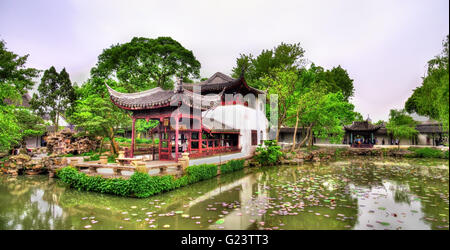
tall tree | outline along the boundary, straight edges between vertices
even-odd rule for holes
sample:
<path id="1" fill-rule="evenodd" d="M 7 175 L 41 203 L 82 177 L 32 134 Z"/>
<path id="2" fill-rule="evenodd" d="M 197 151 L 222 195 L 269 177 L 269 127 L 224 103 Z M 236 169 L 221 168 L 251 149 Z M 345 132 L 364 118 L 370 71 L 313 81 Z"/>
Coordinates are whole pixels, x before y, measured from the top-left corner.
<path id="1" fill-rule="evenodd" d="M 443 49 L 441 53 L 429 61 L 426 76 L 423 78 L 422 85 L 414 90 L 412 94 L 405 103 L 405 110 L 410 113 L 415 112 L 421 115 L 427 116 L 443 123 L 444 130 L 449 131 L 449 54 L 449 38 L 448 34 L 446 38 L 443 42 Z"/>
<path id="2" fill-rule="evenodd" d="M 313 63 L 311 66 L 311 70 L 312 70 L 316 73 L 318 81 L 323 81 L 327 83 L 324 87 L 328 90 L 326 91 L 335 93 L 341 91 L 343 95 L 345 100 L 348 101 L 350 97 L 354 96 L 354 92 L 353 79 L 349 78 L 348 72 L 339 65 L 338 67 L 334 67 L 330 70 L 325 70 L 323 67 L 317 66 Z"/>
<path id="3" fill-rule="evenodd" d="M 415 128 L 417 124 L 412 117 L 407 114 L 405 110 L 396 110 L 394 109 L 390 111 L 389 121 L 386 125 L 387 132 L 393 136 L 394 138 L 399 140 L 398 147 L 399 149 L 400 145 L 400 138 L 411 138 L 418 133 Z"/>
<path id="4" fill-rule="evenodd" d="M 16 107 L 14 110 L 15 115 L 17 119 L 19 127 L 19 131 L 22 137 L 22 139 L 21 144 L 25 144 L 25 138 L 27 137 L 38 136 L 44 134 L 46 130 L 46 125 L 44 121 L 41 117 L 34 114 L 29 108 L 23 107 Z"/>
<path id="5" fill-rule="evenodd" d="M 272 77 L 267 76 L 261 79 L 261 83 L 267 86 L 267 95 L 278 95 L 278 102 L 276 106 L 271 112 L 278 112 L 278 127 L 276 133 L 276 141 L 278 141 L 279 132 L 282 126 L 285 122 L 288 114 L 288 110 L 297 102 L 297 97 L 295 94 L 294 96 L 296 87 L 299 83 L 299 78 L 298 73 L 294 70 L 290 70 L 274 69 L 274 76 Z"/>
<path id="6" fill-rule="evenodd" d="M 195 57 L 192 51 L 185 48 L 177 41 L 169 37 L 159 37 L 154 39 L 139 37 L 134 37 L 130 42 L 122 44 L 118 44 L 104 50 L 98 58 L 98 62 L 95 67 L 91 69 L 91 76 L 94 77 L 113 80 L 125 88 L 126 92 L 134 92 L 144 90 L 155 87 L 161 87 L 167 89 L 172 88 L 173 84 L 172 77 L 181 73 L 184 77 L 199 78 L 200 63 Z"/>
<path id="7" fill-rule="evenodd" d="M 0 40 L 0 151 L 2 151 L 10 149 L 12 145 L 19 143 L 23 136 L 19 122 L 16 115 L 16 105 L 20 104 L 22 95 L 34 85 L 33 78 L 38 76 L 39 72 L 37 69 L 25 67 L 28 55 L 20 56 L 6 49 L 5 41 Z"/>
<path id="8" fill-rule="evenodd" d="M 118 145 L 115 141 L 115 134 L 119 129 L 129 127 L 131 126 L 131 120 L 129 114 L 115 106 L 111 101 L 103 80 L 99 78 L 92 78 L 76 90 L 78 99 L 75 103 L 73 110 L 68 117 L 69 122 L 70 122 L 83 130 L 88 135 L 100 136 L 103 138 L 109 138 L 111 143 L 111 149 L 114 154 L 118 153 L 119 149 Z M 108 84 L 120 91 L 123 91 L 123 87 L 116 87 L 117 83 L 108 79 Z"/>
<path id="9" fill-rule="evenodd" d="M 292 44 L 281 43 L 281 44 L 270 50 L 263 50 L 256 58 L 251 54 L 241 54 L 239 58 L 236 61 L 236 65 L 232 70 L 232 77 L 239 77 L 244 69 L 244 75 L 248 83 L 253 86 L 260 89 L 267 89 L 266 81 L 262 81 L 264 77 L 273 77 L 281 70 L 289 71 L 302 68 L 304 65 L 304 50 L 300 45 L 300 43 Z"/>
<path id="10" fill-rule="evenodd" d="M 65 67 L 59 74 L 53 66 L 51 68 L 45 71 L 38 89 L 38 94 L 35 93 L 30 103 L 33 109 L 36 110 L 39 115 L 49 115 L 55 127 L 55 132 L 58 131 L 59 121 L 59 116 L 65 116 L 66 110 L 70 109 L 76 98 L 74 89 L 70 80 L 69 74 L 66 72 Z"/>

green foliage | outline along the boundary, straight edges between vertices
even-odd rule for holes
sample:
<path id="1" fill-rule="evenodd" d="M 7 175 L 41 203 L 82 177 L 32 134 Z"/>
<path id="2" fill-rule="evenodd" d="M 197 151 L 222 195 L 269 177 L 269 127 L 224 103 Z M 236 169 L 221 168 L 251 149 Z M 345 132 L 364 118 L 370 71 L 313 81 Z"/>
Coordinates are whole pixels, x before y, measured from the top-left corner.
<path id="1" fill-rule="evenodd" d="M 199 165 L 189 166 L 186 170 L 187 176 L 188 174 L 189 183 L 192 183 L 204 180 L 209 179 L 217 175 L 217 165 L 213 164 L 203 164 Z"/>
<path id="2" fill-rule="evenodd" d="M 148 122 L 144 119 L 140 119 L 136 120 L 135 128 L 136 132 L 142 133 L 146 133 L 151 129 L 155 128 L 159 123 L 159 121 L 155 120 L 149 120 Z"/>
<path id="3" fill-rule="evenodd" d="M 174 177 L 170 175 L 162 176 L 150 176 L 145 173 L 136 172 L 131 176 L 129 180 L 131 188 L 135 196 L 139 198 L 143 198 L 151 196 L 160 193 L 164 191 L 168 191 L 174 189 Z"/>
<path id="4" fill-rule="evenodd" d="M 443 42 L 443 50 L 440 55 L 436 56 L 428 62 L 428 68 L 426 76 L 423 79 L 422 85 L 414 90 L 413 93 L 405 103 L 405 109 L 410 113 L 415 112 L 420 115 L 424 115 L 442 122 L 445 131 L 449 131 L 449 37 L 448 34 L 446 38 Z"/>
<path id="5" fill-rule="evenodd" d="M 0 151 L 5 151 L 10 149 L 12 145 L 16 144 L 20 141 L 21 137 L 20 132 L 20 126 L 18 123 L 17 119 L 14 114 L 14 107 L 11 105 L 0 105 Z"/>
<path id="6" fill-rule="evenodd" d="M 263 145 L 259 145 L 257 149 L 256 150 L 257 154 L 255 156 L 256 161 L 260 163 L 262 165 L 271 165 L 279 163 L 280 157 L 283 156 L 283 152 L 281 151 L 281 147 L 276 144 L 278 143 L 274 140 L 266 140 L 267 141 L 264 141 L 265 148 Z"/>
<path id="7" fill-rule="evenodd" d="M 318 138 L 328 138 L 331 143 L 339 143 L 343 140 L 344 132 L 342 126 L 351 123 L 354 119 L 355 112 L 354 111 L 354 105 L 346 101 L 341 92 L 336 93 L 330 93 L 322 96 L 318 101 L 317 105 L 313 108 L 308 107 L 308 112 L 305 113 L 306 117 L 311 121 L 313 134 Z"/>
<path id="8" fill-rule="evenodd" d="M 270 50 L 263 50 L 255 59 L 252 54 L 246 55 L 242 53 L 236 61 L 236 65 L 232 70 L 233 72 L 232 77 L 238 78 L 241 74 L 243 69 L 245 70 L 244 77 L 250 85 L 259 89 L 268 89 L 268 86 L 266 82 L 261 81 L 262 78 L 275 76 L 275 70 L 280 69 L 288 71 L 297 69 L 303 66 L 304 62 L 304 50 L 300 45 L 300 43 L 292 44 L 281 43 L 280 45 Z"/>
<path id="9" fill-rule="evenodd" d="M 170 175 L 162 176 L 151 176 L 145 173 L 135 172 L 128 180 L 121 178 L 104 178 L 100 176 L 89 176 L 70 166 L 57 170 L 56 174 L 63 182 L 76 189 L 81 190 L 112 194 L 122 196 L 132 196 L 140 198 L 148 197 L 159 193 L 168 191 L 200 181 L 212 178 L 217 175 L 217 166 L 213 164 L 202 164 L 204 165 L 189 166 L 186 170 L 187 172 L 185 176 L 177 179 Z"/>
<path id="10" fill-rule="evenodd" d="M 38 76 L 39 70 L 32 68 L 26 68 L 25 66 L 28 56 L 26 55 L 21 57 L 7 50 L 4 41 L 0 40 L 0 151 L 10 150 L 11 146 L 19 143 L 26 134 L 23 133 L 35 132 L 23 126 L 20 123 L 16 106 L 20 105 L 22 100 L 22 95 L 32 88 L 34 84 L 32 79 Z"/>
<path id="11" fill-rule="evenodd" d="M 73 109 L 73 105 L 76 99 L 75 90 L 72 85 L 69 75 L 64 68 L 59 74 L 53 66 L 45 71 L 38 89 L 38 94 L 34 93 L 30 104 L 31 106 L 40 116 L 49 115 L 57 131 L 59 124 L 59 115 L 65 116 L 67 110 Z"/>
<path id="12" fill-rule="evenodd" d="M 23 138 L 31 136 L 35 136 L 42 135 L 46 130 L 46 128 L 44 120 L 39 116 L 33 113 L 29 108 L 21 107 L 17 107 L 14 111 L 15 115 L 17 118 L 20 129 L 21 134 Z"/>
<path id="13" fill-rule="evenodd" d="M 140 138 L 136 138 L 135 141 L 138 144 L 152 144 L 153 142 L 153 140 L 152 139 Z M 131 138 L 127 138 L 119 137 L 114 139 L 118 142 L 122 142 L 131 143 Z M 155 138 L 155 142 L 156 144 L 156 140 Z M 159 143 L 159 140 L 158 141 Z"/>
<path id="14" fill-rule="evenodd" d="M 91 155 L 89 160 L 92 161 L 96 161 L 100 160 L 100 155 L 98 154 L 95 154 Z"/>
<path id="15" fill-rule="evenodd" d="M 80 190 L 89 191 L 112 194 L 122 196 L 128 196 L 132 194 L 131 185 L 129 181 L 122 178 L 105 178 L 98 176 L 93 177 L 80 172 L 76 169 L 70 166 L 61 169 L 56 172 L 57 176 L 65 183 L 74 188 Z"/>
<path id="16" fill-rule="evenodd" d="M 131 120 L 126 111 L 122 110 L 114 105 L 109 98 L 104 82 L 100 79 L 91 79 L 76 91 L 79 98 L 75 105 L 74 110 L 68 118 L 69 122 L 76 125 L 84 131 L 86 135 L 92 135 L 106 137 L 110 139 L 114 152 L 118 154 L 118 147 L 114 140 L 115 133 L 120 128 L 131 126 Z"/>
<path id="17" fill-rule="evenodd" d="M 200 64 L 191 51 L 186 49 L 178 42 L 169 37 L 159 37 L 154 39 L 139 37 L 135 37 L 128 43 L 114 45 L 109 48 L 104 50 L 99 56 L 97 65 L 91 69 L 91 76 L 117 81 L 127 92 L 133 92 L 140 91 L 155 87 L 161 87 L 167 89 L 171 89 L 173 84 L 172 77 L 181 72 L 186 79 L 190 77 L 199 78 Z"/>
<path id="18" fill-rule="evenodd" d="M 107 159 L 108 163 L 116 163 L 116 155 L 109 155 Z"/>
<path id="19" fill-rule="evenodd" d="M 225 164 L 221 165 L 220 168 L 222 174 L 236 171 L 240 170 L 244 168 L 244 164 L 245 160 L 230 160 Z"/>
<path id="20" fill-rule="evenodd" d="M 390 111 L 390 117 L 389 121 L 386 125 L 387 132 L 393 136 L 393 137 L 398 139 L 403 138 L 410 138 L 416 135 L 419 132 L 415 129 L 416 125 L 416 122 L 408 115 L 407 114 L 405 110 L 396 110 L 394 109 Z M 400 142 L 399 145 L 400 147 Z"/>
<path id="21" fill-rule="evenodd" d="M 444 152 L 438 149 L 430 148 L 427 147 L 423 148 L 419 148 L 411 147 L 407 149 L 413 152 L 412 154 L 408 155 L 408 157 L 417 158 L 443 158 L 448 159 L 448 150 Z"/>
<path id="22" fill-rule="evenodd" d="M 347 101 L 354 95 L 354 91 L 353 80 L 349 77 L 348 72 L 339 65 L 338 67 L 334 67 L 330 70 L 326 70 L 319 66 L 317 66 L 313 63 L 310 68 L 316 75 L 316 81 L 323 83 L 323 87 L 326 93 L 334 93 L 341 92 L 344 97 L 344 100 Z"/>
<path id="23" fill-rule="evenodd" d="M 7 51 L 6 47 L 6 43 L 2 40 L 0 40 L 0 97 L 0 104 L 4 106 L 6 97 L 10 98 L 15 96 L 16 100 L 28 90 L 32 89 L 33 85 L 34 85 L 33 78 L 38 77 L 39 73 L 39 70 L 32 68 L 26 68 L 25 65 L 27 61 L 29 55 L 19 56 L 10 51 Z M 2 92 L 6 90 L 7 88 L 9 92 Z"/>

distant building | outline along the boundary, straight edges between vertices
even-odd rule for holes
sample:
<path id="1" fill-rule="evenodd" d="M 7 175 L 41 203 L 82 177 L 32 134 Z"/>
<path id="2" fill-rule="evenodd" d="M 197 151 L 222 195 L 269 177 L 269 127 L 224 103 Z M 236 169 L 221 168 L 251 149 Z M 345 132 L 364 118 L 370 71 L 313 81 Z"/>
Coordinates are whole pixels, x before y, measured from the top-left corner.
<path id="1" fill-rule="evenodd" d="M 49 132 L 53 132 L 54 130 L 54 126 L 47 126 L 47 130 L 44 134 L 40 136 L 36 136 L 26 137 L 25 139 L 26 147 L 29 148 L 37 148 L 42 147 L 46 145 L 44 138 L 47 134 Z M 29 94 L 25 93 L 22 97 L 22 103 L 17 105 L 23 107 L 30 108 L 30 104 L 31 98 Z M 67 123 L 65 119 L 61 116 L 59 118 L 59 122 L 60 126 L 65 127 L 73 128 L 74 127 Z M 52 124 L 52 122 L 49 115 L 48 115 L 41 116 L 45 122 L 50 122 L 48 123 Z M 7 99 L 5 103 L 12 104 L 12 102 L 8 100 Z"/>
<path id="2" fill-rule="evenodd" d="M 373 124 L 368 120 L 363 121 L 356 121 L 349 125 L 343 127 L 345 134 L 342 143 L 354 146 L 367 147 L 371 147 L 375 145 L 396 145 L 395 139 L 388 133 L 384 123 L 379 125 Z M 413 138 L 403 138 L 399 141 L 400 145 L 438 146 L 448 142 L 448 138 L 446 136 L 446 132 L 442 130 L 442 126 L 439 122 L 431 120 L 425 121 L 417 121 L 418 123 L 416 127 L 418 134 Z M 293 132 L 294 134 L 294 128 L 281 128 L 280 131 L 279 142 L 282 144 L 292 144 Z M 296 143 L 300 143 L 304 136 L 306 129 L 298 127 L 296 139 Z M 314 138 L 313 140 L 315 144 L 329 144 L 329 139 L 324 139 Z"/>

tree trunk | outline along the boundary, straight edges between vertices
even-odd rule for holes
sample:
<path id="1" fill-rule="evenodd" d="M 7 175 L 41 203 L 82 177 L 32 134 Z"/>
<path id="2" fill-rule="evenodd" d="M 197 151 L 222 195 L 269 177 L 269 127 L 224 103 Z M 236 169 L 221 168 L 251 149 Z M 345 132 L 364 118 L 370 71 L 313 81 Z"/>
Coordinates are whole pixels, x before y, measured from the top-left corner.
<path id="1" fill-rule="evenodd" d="M 102 137 L 101 136 L 101 141 L 99 151 L 100 155 L 102 153 L 103 143 L 104 138 Z"/>
<path id="2" fill-rule="evenodd" d="M 311 148 L 313 144 L 313 136 L 312 129 L 310 129 L 309 132 L 309 136 L 308 147 Z"/>
<path id="3" fill-rule="evenodd" d="M 113 150 L 113 154 L 117 155 L 119 150 L 118 144 L 115 141 L 114 136 L 114 132 L 112 128 L 110 128 L 110 132 L 108 137 L 109 137 L 111 144 L 111 149 Z"/>
<path id="4" fill-rule="evenodd" d="M 303 139 L 299 145 L 299 149 L 301 147 L 308 141 L 309 137 L 309 131 L 311 130 L 312 126 L 312 125 L 308 127 L 307 126 L 307 130 L 305 134 L 305 138 Z"/>
<path id="5" fill-rule="evenodd" d="M 291 149 L 291 151 L 294 151 L 295 150 L 296 142 L 296 137 L 298 125 L 299 119 L 299 109 L 297 109 L 296 119 L 295 130 L 294 128 L 293 143 Z"/>
<path id="6" fill-rule="evenodd" d="M 57 113 L 56 116 L 55 129 L 55 133 L 58 132 L 59 128 L 59 113 Z"/>
<path id="7" fill-rule="evenodd" d="M 278 126 L 276 134 L 276 140 L 275 138 L 276 142 L 278 142 L 280 129 L 280 126 Z"/>

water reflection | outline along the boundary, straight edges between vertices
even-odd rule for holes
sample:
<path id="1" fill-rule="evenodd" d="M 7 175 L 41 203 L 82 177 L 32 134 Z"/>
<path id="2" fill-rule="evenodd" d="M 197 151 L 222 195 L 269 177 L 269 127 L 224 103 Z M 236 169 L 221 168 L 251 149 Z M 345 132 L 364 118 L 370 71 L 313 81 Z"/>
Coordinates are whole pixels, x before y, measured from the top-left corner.
<path id="1" fill-rule="evenodd" d="M 0 177 L 0 229 L 182 229 L 268 229 L 272 230 L 285 229 L 448 229 L 448 162 L 436 162 L 425 164 L 412 161 L 400 161 L 393 159 L 384 159 L 370 160 L 366 158 L 316 165 L 270 167 L 257 170 L 253 169 L 229 174 L 145 199 L 126 198 L 88 192 L 82 192 L 67 188 L 57 180 L 49 179 L 45 176 L 20 176 L 16 178 Z"/>

